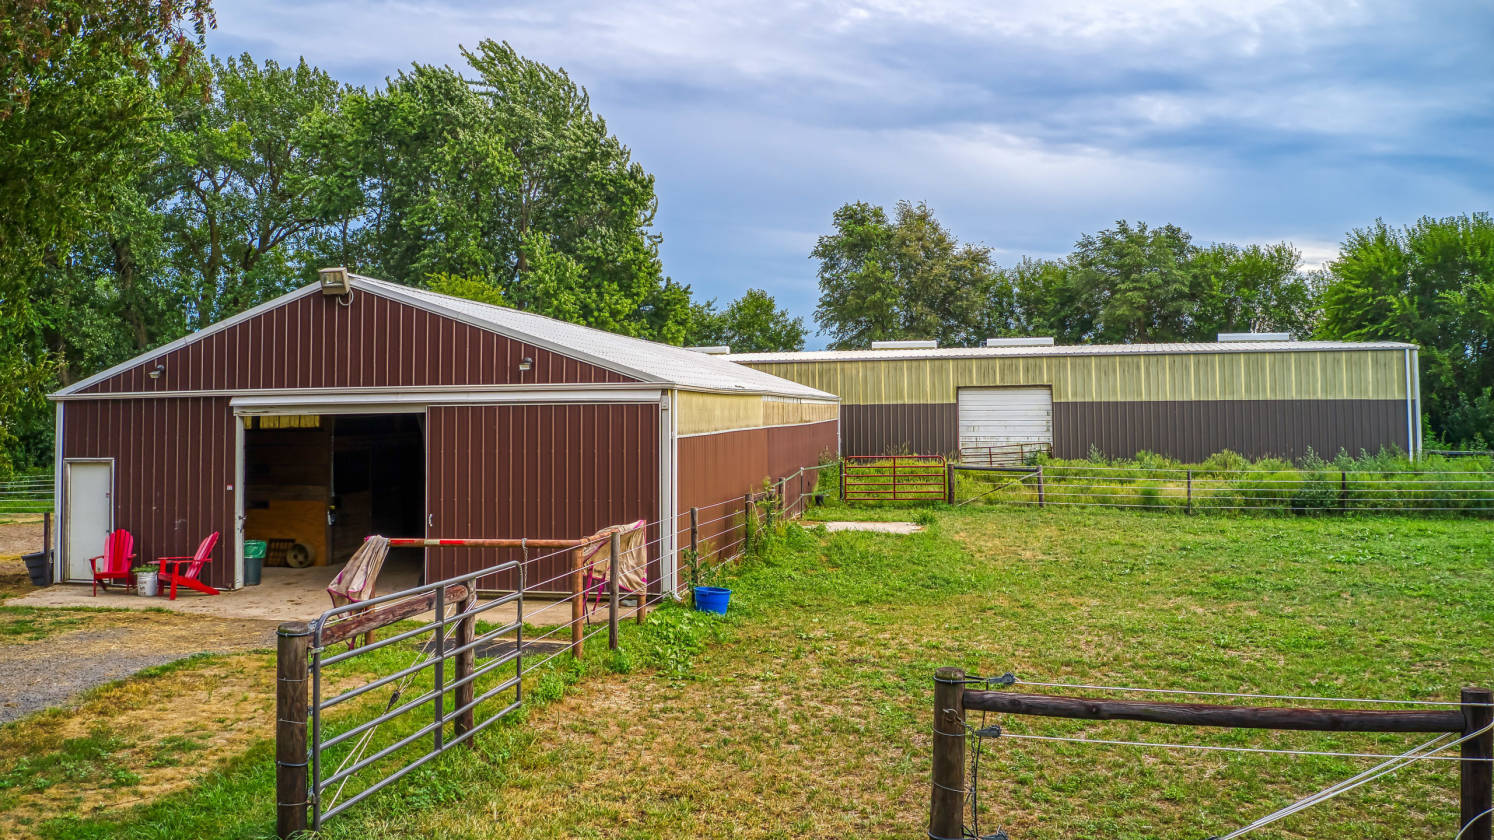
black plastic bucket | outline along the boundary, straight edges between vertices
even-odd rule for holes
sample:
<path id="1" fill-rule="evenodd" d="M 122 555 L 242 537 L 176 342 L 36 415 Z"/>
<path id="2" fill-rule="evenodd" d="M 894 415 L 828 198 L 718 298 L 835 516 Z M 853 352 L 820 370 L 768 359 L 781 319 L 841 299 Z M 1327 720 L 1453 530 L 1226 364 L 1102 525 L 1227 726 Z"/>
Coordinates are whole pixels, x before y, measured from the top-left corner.
<path id="1" fill-rule="evenodd" d="M 53 570 L 50 556 L 50 552 L 43 551 L 23 555 L 22 558 L 26 565 L 31 582 L 34 586 L 41 587 L 50 586 L 53 581 Z"/>

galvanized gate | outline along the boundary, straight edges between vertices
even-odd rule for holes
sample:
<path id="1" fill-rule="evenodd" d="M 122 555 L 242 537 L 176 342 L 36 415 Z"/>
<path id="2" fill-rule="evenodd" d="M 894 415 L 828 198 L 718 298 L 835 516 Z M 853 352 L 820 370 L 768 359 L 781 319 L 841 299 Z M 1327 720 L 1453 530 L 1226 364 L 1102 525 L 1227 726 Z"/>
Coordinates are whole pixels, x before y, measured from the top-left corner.
<path id="1" fill-rule="evenodd" d="M 524 588 L 524 565 L 513 562 L 328 610 L 312 623 L 292 622 L 279 627 L 277 677 L 277 834 L 282 837 L 320 827 L 324 821 L 368 797 L 520 707 L 522 703 Z M 481 604 L 477 599 L 478 578 L 497 573 L 517 573 L 518 590 Z M 349 714 L 328 722 L 328 712 L 359 700 L 383 699 L 370 716 Z M 512 618 L 478 633 L 477 616 L 512 604 Z M 373 642 L 371 632 L 413 618 L 421 624 Z M 409 664 L 387 672 L 389 658 L 409 656 Z M 479 721 L 478 710 L 495 699 L 502 702 Z M 358 680 L 370 670 L 383 674 L 365 683 Z M 382 728 L 386 736 L 375 743 Z"/>

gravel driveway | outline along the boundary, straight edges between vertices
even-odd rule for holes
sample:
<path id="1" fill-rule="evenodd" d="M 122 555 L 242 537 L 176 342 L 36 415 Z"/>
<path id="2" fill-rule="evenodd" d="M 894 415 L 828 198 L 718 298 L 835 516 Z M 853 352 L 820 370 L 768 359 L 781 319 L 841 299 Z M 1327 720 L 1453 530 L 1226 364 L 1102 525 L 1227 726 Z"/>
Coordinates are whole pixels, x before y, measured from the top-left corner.
<path id="1" fill-rule="evenodd" d="M 0 643 L 0 725 L 50 707 L 66 705 L 88 689 L 129 676 L 145 668 L 171 662 L 199 652 L 223 653 L 273 648 L 275 622 L 215 619 L 156 612 L 67 612 L 62 614 L 84 625 L 36 640 Z"/>

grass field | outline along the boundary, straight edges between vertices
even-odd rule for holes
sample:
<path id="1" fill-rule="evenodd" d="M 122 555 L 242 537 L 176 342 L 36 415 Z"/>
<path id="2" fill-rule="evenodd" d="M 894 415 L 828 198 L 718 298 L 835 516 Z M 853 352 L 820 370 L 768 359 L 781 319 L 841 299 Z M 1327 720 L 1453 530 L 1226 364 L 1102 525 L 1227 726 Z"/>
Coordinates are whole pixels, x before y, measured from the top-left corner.
<path id="1" fill-rule="evenodd" d="M 733 838 L 922 836 L 927 815 L 932 669 L 955 664 L 979 675 L 1012 671 L 1026 679 L 1255 692 L 1455 700 L 1460 685 L 1494 683 L 1494 580 L 1487 522 L 1390 518 L 1187 517 L 1109 510 L 960 509 L 921 513 L 930 530 L 906 537 L 791 529 L 764 556 L 726 574 L 734 593 L 731 617 L 711 621 L 677 609 L 661 610 L 644 630 L 629 629 L 621 656 L 597 655 L 545 677 L 518 725 L 504 726 L 329 825 L 330 838 L 481 837 Z M 1003 826 L 1016 838 L 1199 838 L 1221 833 L 1369 766 L 1362 761 L 996 741 L 986 744 L 982 778 L 983 831 Z M 129 786 L 134 768 L 111 763 L 105 783 L 126 807 L 97 817 L 36 823 L 41 837 L 264 837 L 273 825 L 270 750 L 262 740 L 216 756 L 189 788 L 154 797 Z M 1456 820 L 1457 765 L 1424 762 L 1273 826 L 1260 837 L 1452 837 Z M 1416 736 L 1251 733 L 1008 718 L 999 722 L 1013 732 L 1372 752 L 1405 749 Z M 88 733 L 69 749 L 98 752 L 107 736 Z M 0 756 L 0 779 L 17 779 L 18 756 Z M 67 765 L 45 752 L 25 758 L 31 768 Z M 876 518 L 913 518 L 919 512 L 881 508 Z M 816 516 L 849 519 L 847 508 L 828 508 Z M 184 668 L 153 684 L 191 677 Z"/>

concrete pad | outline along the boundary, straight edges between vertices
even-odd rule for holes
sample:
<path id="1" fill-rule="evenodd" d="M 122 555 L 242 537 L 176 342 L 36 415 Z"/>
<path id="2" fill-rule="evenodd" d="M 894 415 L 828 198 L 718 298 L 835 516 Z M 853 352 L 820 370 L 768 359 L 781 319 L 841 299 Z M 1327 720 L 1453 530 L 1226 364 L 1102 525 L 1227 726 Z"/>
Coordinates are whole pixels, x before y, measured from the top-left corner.
<path id="1" fill-rule="evenodd" d="M 151 598 L 126 593 L 120 589 L 100 590 L 96 597 L 91 595 L 91 586 L 86 584 L 59 584 L 5 601 L 5 605 L 41 608 L 74 607 L 141 609 L 165 609 L 175 612 L 223 618 L 279 622 L 314 619 L 332 606 L 325 588 L 343 567 L 336 565 L 297 569 L 274 567 L 264 569 L 261 584 L 210 596 L 179 588 L 177 600 L 169 600 L 164 594 Z M 525 621 L 534 625 L 558 625 L 570 622 L 570 604 L 530 596 L 525 603 Z M 386 594 L 415 586 L 418 582 L 418 570 L 410 566 L 390 566 L 380 572 L 378 594 Z M 482 620 L 494 623 L 511 623 L 517 615 L 516 605 L 508 604 L 482 613 Z M 605 623 L 604 608 L 599 614 Z"/>
<path id="2" fill-rule="evenodd" d="M 819 523 L 831 532 L 844 531 L 857 531 L 906 535 L 924 531 L 924 527 L 911 522 L 877 522 L 855 521 L 831 521 Z"/>

